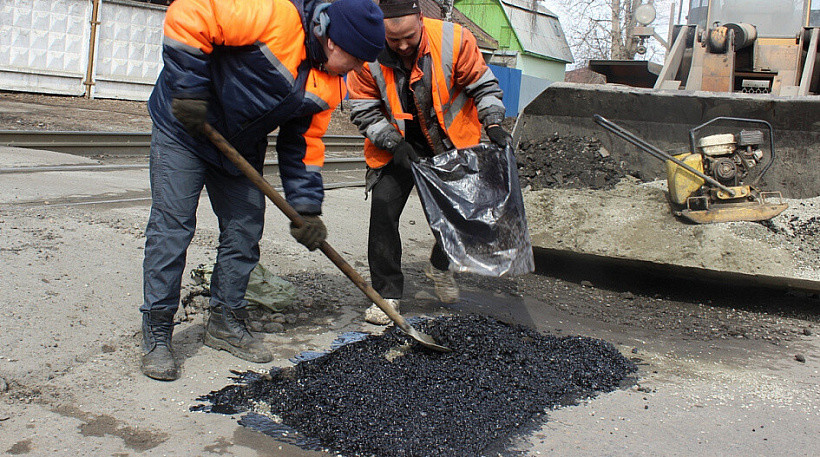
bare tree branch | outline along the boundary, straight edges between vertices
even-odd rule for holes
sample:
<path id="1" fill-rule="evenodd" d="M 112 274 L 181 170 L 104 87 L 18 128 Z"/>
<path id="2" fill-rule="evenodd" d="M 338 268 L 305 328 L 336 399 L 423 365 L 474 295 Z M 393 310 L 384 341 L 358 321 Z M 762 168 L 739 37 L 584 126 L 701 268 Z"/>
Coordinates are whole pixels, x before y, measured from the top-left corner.
<path id="1" fill-rule="evenodd" d="M 604 0 L 556 0 L 567 13 L 568 17 L 562 19 L 569 43 L 577 64 L 594 59 L 615 59 L 632 60 L 636 57 L 640 39 L 634 37 L 635 28 L 639 25 L 634 16 L 635 10 L 644 3 L 657 5 L 659 15 L 668 14 L 672 0 Z M 663 51 L 661 47 L 653 48 L 652 43 L 643 43 L 649 50 L 648 56 L 662 55 Z"/>

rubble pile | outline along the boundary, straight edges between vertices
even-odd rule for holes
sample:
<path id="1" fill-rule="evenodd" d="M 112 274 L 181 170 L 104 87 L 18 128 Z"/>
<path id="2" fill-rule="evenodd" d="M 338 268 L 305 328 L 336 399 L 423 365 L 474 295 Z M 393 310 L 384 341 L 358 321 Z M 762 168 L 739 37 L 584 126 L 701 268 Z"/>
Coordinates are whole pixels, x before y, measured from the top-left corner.
<path id="1" fill-rule="evenodd" d="M 818 215 L 818 207 L 820 203 L 820 198 L 799 200 L 788 200 L 789 206 L 782 214 L 775 218 L 761 223 L 774 237 L 774 241 L 779 243 L 787 249 L 795 253 L 795 258 L 800 260 L 800 264 L 815 271 L 820 253 L 820 215 Z"/>
<path id="2" fill-rule="evenodd" d="M 413 344 L 411 340 L 393 326 L 380 336 L 372 336 L 340 347 L 331 353 L 299 363 L 294 368 L 276 369 L 266 376 L 244 376 L 245 383 L 228 386 L 201 399 L 211 402 L 210 410 L 232 414 L 250 410 L 241 422 L 263 430 L 259 418 L 266 415 L 269 422 L 285 424 L 315 443 L 342 455 L 378 456 L 478 456 L 492 449 L 502 449 L 516 433 L 537 424 L 547 410 L 614 389 L 637 368 L 609 343 L 592 338 L 544 335 L 526 327 L 509 325 L 487 317 L 471 315 L 444 318 L 416 323 L 417 327 L 453 350 L 448 353 L 433 352 Z"/>
<path id="3" fill-rule="evenodd" d="M 568 188 L 611 189 L 624 177 L 628 175 L 638 177 L 637 172 L 629 169 L 624 163 L 615 161 L 597 138 L 554 135 L 542 143 L 526 142 L 519 144 L 516 154 L 518 163 L 519 177 L 522 189 L 529 187 L 531 191 L 552 188 Z"/>

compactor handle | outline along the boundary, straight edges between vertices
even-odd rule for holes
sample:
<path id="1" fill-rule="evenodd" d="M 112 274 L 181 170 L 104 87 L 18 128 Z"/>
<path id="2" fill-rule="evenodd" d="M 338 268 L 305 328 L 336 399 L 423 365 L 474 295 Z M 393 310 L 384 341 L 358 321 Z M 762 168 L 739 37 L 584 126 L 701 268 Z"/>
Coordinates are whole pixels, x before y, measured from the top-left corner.
<path id="1" fill-rule="evenodd" d="M 734 190 L 722 184 L 705 174 L 673 156 L 640 138 L 633 133 L 597 114 L 593 114 L 593 118 L 595 122 L 607 130 L 636 146 L 640 149 L 658 159 L 671 161 L 712 185 L 719 188 L 725 192 L 731 197 L 735 197 L 736 193 Z"/>

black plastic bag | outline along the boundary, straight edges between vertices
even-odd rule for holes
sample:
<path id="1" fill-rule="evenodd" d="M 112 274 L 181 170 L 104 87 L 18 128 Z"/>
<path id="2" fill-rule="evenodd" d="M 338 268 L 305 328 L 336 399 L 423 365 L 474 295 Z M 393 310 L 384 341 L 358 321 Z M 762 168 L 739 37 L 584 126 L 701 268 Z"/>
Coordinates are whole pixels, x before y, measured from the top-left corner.
<path id="1" fill-rule="evenodd" d="M 433 233 L 450 260 L 452 270 L 492 276 L 523 274 L 534 271 L 532 247 L 527 225 L 514 153 L 511 147 L 501 148 L 494 145 L 481 144 L 470 148 L 449 151 L 431 158 L 423 159 L 412 167 L 417 188 L 425 214 Z"/>

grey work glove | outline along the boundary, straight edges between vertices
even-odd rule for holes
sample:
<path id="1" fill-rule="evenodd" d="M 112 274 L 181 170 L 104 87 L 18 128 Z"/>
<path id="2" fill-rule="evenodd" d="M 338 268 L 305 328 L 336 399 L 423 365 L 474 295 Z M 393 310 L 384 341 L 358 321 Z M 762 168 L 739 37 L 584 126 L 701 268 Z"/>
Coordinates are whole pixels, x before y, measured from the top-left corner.
<path id="1" fill-rule="evenodd" d="M 171 103 L 172 113 L 182 124 L 191 136 L 197 136 L 201 134 L 203 126 L 207 119 L 207 112 L 208 104 L 207 100 L 197 99 L 174 98 Z"/>
<path id="2" fill-rule="evenodd" d="M 393 159 L 394 163 L 408 170 L 411 170 L 411 163 L 419 163 L 419 157 L 414 149 L 414 148 L 404 139 L 396 145 L 391 151 L 393 155 Z"/>
<path id="3" fill-rule="evenodd" d="M 297 228 L 291 221 L 290 230 L 291 234 L 297 241 L 305 246 L 311 251 L 317 249 L 325 240 L 327 236 L 327 229 L 319 216 L 313 215 L 302 215 L 303 225 Z"/>
<path id="4" fill-rule="evenodd" d="M 488 137 L 492 142 L 500 147 L 504 148 L 509 145 L 512 145 L 512 138 L 510 134 L 499 125 L 495 124 L 487 127 L 485 129 Z"/>

